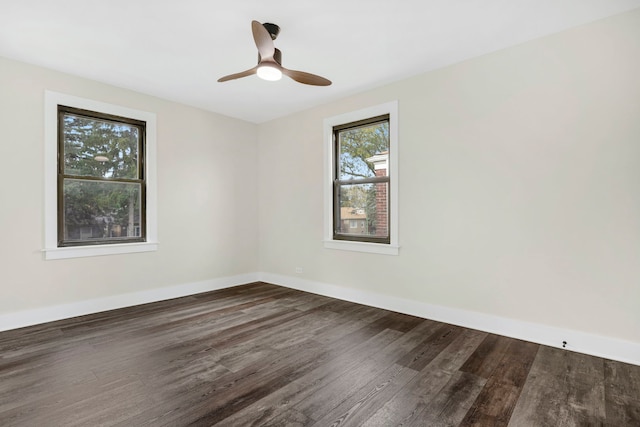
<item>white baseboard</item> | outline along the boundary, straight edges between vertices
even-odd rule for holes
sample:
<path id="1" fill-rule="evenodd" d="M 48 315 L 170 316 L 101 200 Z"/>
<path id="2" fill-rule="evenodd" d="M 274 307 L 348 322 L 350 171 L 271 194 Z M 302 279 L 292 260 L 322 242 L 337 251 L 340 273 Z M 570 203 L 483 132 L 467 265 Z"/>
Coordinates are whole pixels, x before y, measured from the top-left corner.
<path id="1" fill-rule="evenodd" d="M 259 277 L 261 281 L 295 289 L 411 315 L 532 342 L 558 348 L 563 348 L 563 341 L 567 342 L 565 349 L 577 352 L 636 365 L 640 365 L 640 343 L 628 341 L 572 330 L 559 328 L 476 312 L 436 305 L 360 290 L 307 280 L 301 278 L 260 272 Z"/>
<path id="2" fill-rule="evenodd" d="M 9 330 L 64 319 L 126 307 L 175 298 L 226 288 L 258 281 L 260 276 L 256 273 L 246 274 L 214 279 L 186 284 L 112 296 L 41 308 L 0 315 L 0 331 Z"/>
<path id="3" fill-rule="evenodd" d="M 640 343 L 628 341 L 577 331 L 501 317 L 483 313 L 430 304 L 407 299 L 288 276 L 266 273 L 250 273 L 240 275 L 214 279 L 181 285 L 131 293 L 0 315 L 0 331 L 9 330 L 83 315 L 186 296 L 261 281 L 303 291 L 443 322 L 541 344 L 562 349 L 563 340 L 567 342 L 566 349 L 582 353 L 632 364 L 640 366 Z"/>

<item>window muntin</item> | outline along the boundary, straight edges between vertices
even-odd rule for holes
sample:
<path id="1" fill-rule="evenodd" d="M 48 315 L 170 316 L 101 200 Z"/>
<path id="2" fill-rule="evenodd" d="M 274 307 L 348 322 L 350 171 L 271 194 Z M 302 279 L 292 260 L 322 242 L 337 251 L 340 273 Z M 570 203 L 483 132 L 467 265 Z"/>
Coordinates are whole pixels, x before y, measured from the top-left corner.
<path id="1" fill-rule="evenodd" d="M 145 242 L 146 232 L 144 154 L 146 123 L 138 120 L 58 105 L 58 247 L 116 243 Z"/>
<path id="2" fill-rule="evenodd" d="M 333 209 L 334 215 L 333 239 L 344 240 L 389 244 L 390 240 L 389 202 L 390 194 L 389 155 L 390 151 L 389 124 L 389 114 L 333 127 L 334 155 L 334 169 L 333 173 L 334 197 Z M 364 222 L 363 228 L 350 227 L 352 220 Z"/>

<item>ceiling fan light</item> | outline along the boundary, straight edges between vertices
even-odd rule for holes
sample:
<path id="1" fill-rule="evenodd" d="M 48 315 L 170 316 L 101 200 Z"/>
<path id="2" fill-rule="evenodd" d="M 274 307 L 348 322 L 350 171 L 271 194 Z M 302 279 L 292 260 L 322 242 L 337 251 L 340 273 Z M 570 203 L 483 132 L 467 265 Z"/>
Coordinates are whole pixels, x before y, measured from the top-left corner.
<path id="1" fill-rule="evenodd" d="M 282 71 L 277 68 L 273 66 L 269 65 L 262 65 L 258 67 L 256 73 L 260 79 L 271 81 L 279 81 L 282 77 Z"/>

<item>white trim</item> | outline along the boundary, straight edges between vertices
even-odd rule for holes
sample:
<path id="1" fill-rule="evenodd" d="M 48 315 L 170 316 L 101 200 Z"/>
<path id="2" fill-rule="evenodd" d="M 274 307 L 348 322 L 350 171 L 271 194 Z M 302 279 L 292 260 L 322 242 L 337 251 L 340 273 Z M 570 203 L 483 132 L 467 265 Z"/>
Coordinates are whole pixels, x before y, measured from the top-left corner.
<path id="1" fill-rule="evenodd" d="M 140 242 L 135 243 L 113 244 L 76 247 L 67 247 L 43 249 L 45 253 L 45 258 L 49 260 L 96 256 L 145 252 L 157 251 L 158 247 L 158 243 Z"/>
<path id="2" fill-rule="evenodd" d="M 640 343 L 577 331 L 501 317 L 488 314 L 441 306 L 392 296 L 293 277 L 263 272 L 264 273 L 251 273 L 168 287 L 119 295 L 0 315 L 0 331 L 9 330 L 94 313 L 186 296 L 261 281 L 303 291 L 443 322 L 558 348 L 562 348 L 562 342 L 567 341 L 567 350 L 632 364 L 640 366 Z"/>
<path id="3" fill-rule="evenodd" d="M 118 295 L 35 309 L 0 315 L 0 331 L 8 330 L 90 314 L 170 299 L 241 285 L 258 281 L 258 273 L 245 274 L 168 287 Z"/>
<path id="4" fill-rule="evenodd" d="M 335 249 L 392 255 L 398 255 L 399 242 L 398 199 L 399 192 L 398 165 L 398 100 L 323 119 L 324 188 L 324 247 L 328 249 Z M 333 127 L 339 125 L 378 116 L 389 114 L 389 134 L 390 140 L 389 157 L 390 197 L 389 204 L 390 226 L 390 244 L 368 243 L 333 240 L 333 149 Z"/>
<path id="5" fill-rule="evenodd" d="M 155 113 L 148 112 L 46 90 L 44 105 L 45 123 L 44 128 L 45 158 L 44 173 L 45 181 L 44 185 L 45 203 L 44 227 L 45 231 L 43 251 L 47 260 L 56 259 L 152 251 L 157 250 L 158 245 L 157 222 L 156 138 L 156 117 Z M 146 237 L 147 241 L 143 243 L 86 246 L 71 248 L 57 248 L 57 109 L 57 105 L 62 105 L 115 115 L 127 117 L 146 122 L 145 168 L 146 188 Z"/>
<path id="6" fill-rule="evenodd" d="M 332 240 L 324 240 L 324 247 L 328 249 L 333 249 L 380 254 L 387 255 L 398 255 L 400 247 L 391 245 L 365 242 Z"/>
<path id="7" fill-rule="evenodd" d="M 313 293 L 402 313 L 523 340 L 562 349 L 562 342 L 566 340 L 568 350 L 640 366 L 640 343 L 602 336 L 574 330 L 559 328 L 477 312 L 431 304 L 377 293 L 338 286 L 299 278 L 268 273 L 260 273 L 259 277 L 261 281 Z"/>

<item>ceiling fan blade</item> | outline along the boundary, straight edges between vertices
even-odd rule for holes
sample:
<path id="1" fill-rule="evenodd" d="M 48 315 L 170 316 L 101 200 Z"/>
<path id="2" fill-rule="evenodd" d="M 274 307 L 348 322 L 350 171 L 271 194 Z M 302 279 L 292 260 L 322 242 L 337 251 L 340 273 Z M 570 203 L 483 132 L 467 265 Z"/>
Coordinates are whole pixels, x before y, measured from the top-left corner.
<path id="1" fill-rule="evenodd" d="M 240 78 L 248 76 L 255 74 L 257 70 L 257 66 L 247 70 L 237 73 L 225 76 L 217 80 L 219 82 L 223 82 Z"/>
<path id="2" fill-rule="evenodd" d="M 280 67 L 283 74 L 284 74 L 296 81 L 304 84 L 318 86 L 328 86 L 333 83 L 329 80 L 320 76 L 305 72 L 287 69 L 283 67 Z"/>
<path id="3" fill-rule="evenodd" d="M 254 20 L 252 23 L 252 31 L 254 40 L 259 52 L 261 59 L 269 59 L 273 57 L 275 51 L 275 47 L 271 36 L 267 30 L 264 25 L 259 22 Z"/>

